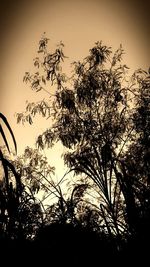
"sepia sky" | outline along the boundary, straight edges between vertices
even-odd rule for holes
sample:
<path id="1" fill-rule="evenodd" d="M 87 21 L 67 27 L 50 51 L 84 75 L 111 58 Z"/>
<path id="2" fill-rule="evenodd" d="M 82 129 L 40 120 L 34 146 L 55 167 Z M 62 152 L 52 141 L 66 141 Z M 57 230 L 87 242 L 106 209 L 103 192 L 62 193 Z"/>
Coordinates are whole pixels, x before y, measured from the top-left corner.
<path id="1" fill-rule="evenodd" d="M 0 110 L 8 119 L 13 129 L 18 145 L 18 153 L 22 153 L 26 145 L 32 146 L 38 134 L 50 125 L 48 121 L 43 121 L 39 118 L 35 120 L 35 124 L 31 126 L 27 125 L 16 125 L 15 112 L 22 112 L 25 108 L 25 100 L 35 101 L 46 96 L 41 92 L 37 94 L 32 92 L 28 85 L 23 84 L 23 78 L 25 71 L 32 71 L 33 59 L 36 55 L 38 47 L 38 42 L 44 31 L 46 35 L 51 41 L 55 45 L 62 40 L 65 45 L 65 53 L 69 58 L 69 62 L 80 59 L 87 56 L 89 49 L 93 46 L 96 41 L 102 40 L 105 45 L 112 46 L 113 50 L 117 49 L 121 43 L 125 50 L 124 61 L 131 69 L 131 71 L 140 67 L 147 69 L 149 65 L 150 56 L 149 52 L 150 40 L 150 32 L 149 28 L 150 22 L 149 12 L 150 8 L 150 4 L 149 0 L 138 1 L 134 0 L 127 0 L 125 1 L 119 0 L 42 0 L 0 0 Z M 58 144 L 53 150 L 53 152 L 49 152 L 49 157 L 52 164 L 59 158 L 57 165 L 58 173 L 63 170 L 63 161 L 58 157 L 63 148 Z M 66 65 L 66 70 L 68 70 L 68 65 Z"/>

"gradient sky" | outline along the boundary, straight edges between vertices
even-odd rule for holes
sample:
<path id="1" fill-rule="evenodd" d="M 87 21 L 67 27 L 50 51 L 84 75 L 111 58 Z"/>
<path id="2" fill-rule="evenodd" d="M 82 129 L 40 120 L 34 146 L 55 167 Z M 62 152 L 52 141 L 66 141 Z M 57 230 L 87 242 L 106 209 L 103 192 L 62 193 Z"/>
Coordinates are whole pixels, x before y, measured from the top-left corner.
<path id="1" fill-rule="evenodd" d="M 140 67 L 147 69 L 149 65 L 150 56 L 149 52 L 150 40 L 150 29 L 149 31 L 150 19 L 149 15 L 150 7 L 149 0 L 137 1 L 128 0 L 124 1 L 120 0 L 75 0 L 77 1 L 66 0 L 0 0 L 0 34 L 1 38 L 0 45 L 0 111 L 6 115 L 13 129 L 18 145 L 18 152 L 22 153 L 25 146 L 29 145 L 33 145 L 38 134 L 48 127 L 49 122 L 39 120 L 38 118 L 32 126 L 27 125 L 23 126 L 17 124 L 13 113 L 25 110 L 25 100 L 35 101 L 43 97 L 43 93 L 36 94 L 32 92 L 28 85 L 23 84 L 23 78 L 25 71 L 32 70 L 33 59 L 36 55 L 38 47 L 38 42 L 43 32 L 46 32 L 47 37 L 51 39 L 52 42 L 55 46 L 61 39 L 65 45 L 65 53 L 69 58 L 69 62 L 85 57 L 95 41 L 102 40 L 105 45 L 112 46 L 113 50 L 117 49 L 121 42 L 126 53 L 124 57 L 125 63 L 130 67 L 132 71 Z M 62 149 L 58 144 L 53 151 L 49 153 L 52 164 L 58 157 Z M 63 167 L 63 162 L 59 158 L 59 167 L 58 174 Z"/>

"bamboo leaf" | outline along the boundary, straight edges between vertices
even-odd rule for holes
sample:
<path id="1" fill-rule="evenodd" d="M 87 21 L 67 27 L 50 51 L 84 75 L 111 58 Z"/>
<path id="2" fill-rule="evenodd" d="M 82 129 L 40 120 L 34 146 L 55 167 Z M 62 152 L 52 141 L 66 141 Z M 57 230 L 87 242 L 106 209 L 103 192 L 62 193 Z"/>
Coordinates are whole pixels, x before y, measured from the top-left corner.
<path id="1" fill-rule="evenodd" d="M 17 144 L 12 130 L 5 116 L 1 113 L 0 114 L 0 118 L 2 119 L 9 131 L 13 140 L 14 145 L 16 153 L 17 153 Z M 0 130 L 3 137 L 8 150 L 10 152 L 8 144 L 4 133 L 2 128 L 1 126 L 1 130 Z"/>
<path id="2" fill-rule="evenodd" d="M 1 125 L 0 126 L 0 132 L 4 141 L 5 144 L 10 154 L 10 152 L 9 146 L 5 135 L 5 134 Z"/>

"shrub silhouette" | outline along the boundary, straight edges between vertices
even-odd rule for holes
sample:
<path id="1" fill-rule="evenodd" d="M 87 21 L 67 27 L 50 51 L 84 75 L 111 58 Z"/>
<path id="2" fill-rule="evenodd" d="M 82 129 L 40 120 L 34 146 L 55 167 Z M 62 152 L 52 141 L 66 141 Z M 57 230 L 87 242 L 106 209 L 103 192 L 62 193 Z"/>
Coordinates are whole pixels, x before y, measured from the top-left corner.
<path id="1" fill-rule="evenodd" d="M 16 170 L 14 164 L 4 155 L 3 150 L 0 150 L 0 160 L 2 164 L 4 175 L 3 179 L 0 184 L 0 242 L 8 242 L 12 240 L 22 240 L 31 239 L 35 235 L 36 229 L 42 221 L 42 216 L 41 208 L 39 204 L 36 200 L 34 196 L 25 190 L 24 184 L 22 182 L 20 174 Z M 13 141 L 15 148 L 16 153 L 17 151 L 17 147 L 14 135 L 10 126 L 5 116 L 0 113 L 0 117 L 3 121 L 7 127 L 13 139 Z M 5 134 L 1 125 L 0 132 L 2 135 L 5 145 L 10 153 L 10 149 Z"/>

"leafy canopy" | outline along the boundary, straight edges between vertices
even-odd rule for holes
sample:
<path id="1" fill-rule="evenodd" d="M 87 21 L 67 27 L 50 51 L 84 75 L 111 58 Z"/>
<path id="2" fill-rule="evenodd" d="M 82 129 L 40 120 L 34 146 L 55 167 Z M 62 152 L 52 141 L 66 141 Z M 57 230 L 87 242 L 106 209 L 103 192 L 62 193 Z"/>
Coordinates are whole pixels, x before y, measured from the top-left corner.
<path id="1" fill-rule="evenodd" d="M 62 64 L 65 58 L 63 51 L 64 46 L 62 41 L 58 46 L 54 52 L 49 52 L 48 45 L 48 40 L 44 35 L 39 43 L 38 57 L 34 60 L 34 64 L 37 70 L 33 75 L 26 71 L 24 81 L 30 84 L 32 90 L 37 91 L 46 90 L 48 94 L 48 99 L 40 101 L 37 103 L 28 103 L 25 112 L 17 114 L 17 121 L 27 121 L 31 124 L 35 116 L 39 114 L 47 118 L 51 118 L 51 126 L 42 134 L 37 138 L 37 148 L 42 149 L 51 147 L 56 142 L 61 141 L 67 151 L 64 155 L 64 162 L 77 174 L 81 173 L 90 178 L 99 189 L 101 199 L 100 204 L 100 212 L 108 231 L 118 232 L 128 230 L 135 231 L 137 218 L 140 216 L 138 212 L 142 204 L 141 200 L 142 196 L 138 192 L 145 187 L 148 177 L 148 173 L 144 163 L 144 157 L 147 157 L 146 147 L 149 141 L 148 137 L 149 117 L 149 91 L 150 79 L 149 72 L 139 69 L 129 76 L 129 68 L 122 61 L 124 51 L 121 45 L 114 54 L 112 48 L 106 46 L 101 42 L 96 42 L 93 48 L 89 50 L 89 55 L 81 61 L 72 63 L 73 73 L 69 79 L 62 71 Z M 131 168 L 132 162 L 136 165 L 137 158 L 141 167 L 136 172 Z M 141 151 L 143 158 L 142 160 L 135 156 L 135 151 Z M 145 171 L 145 177 L 143 181 L 143 171 Z M 51 89 L 55 86 L 55 91 Z"/>

